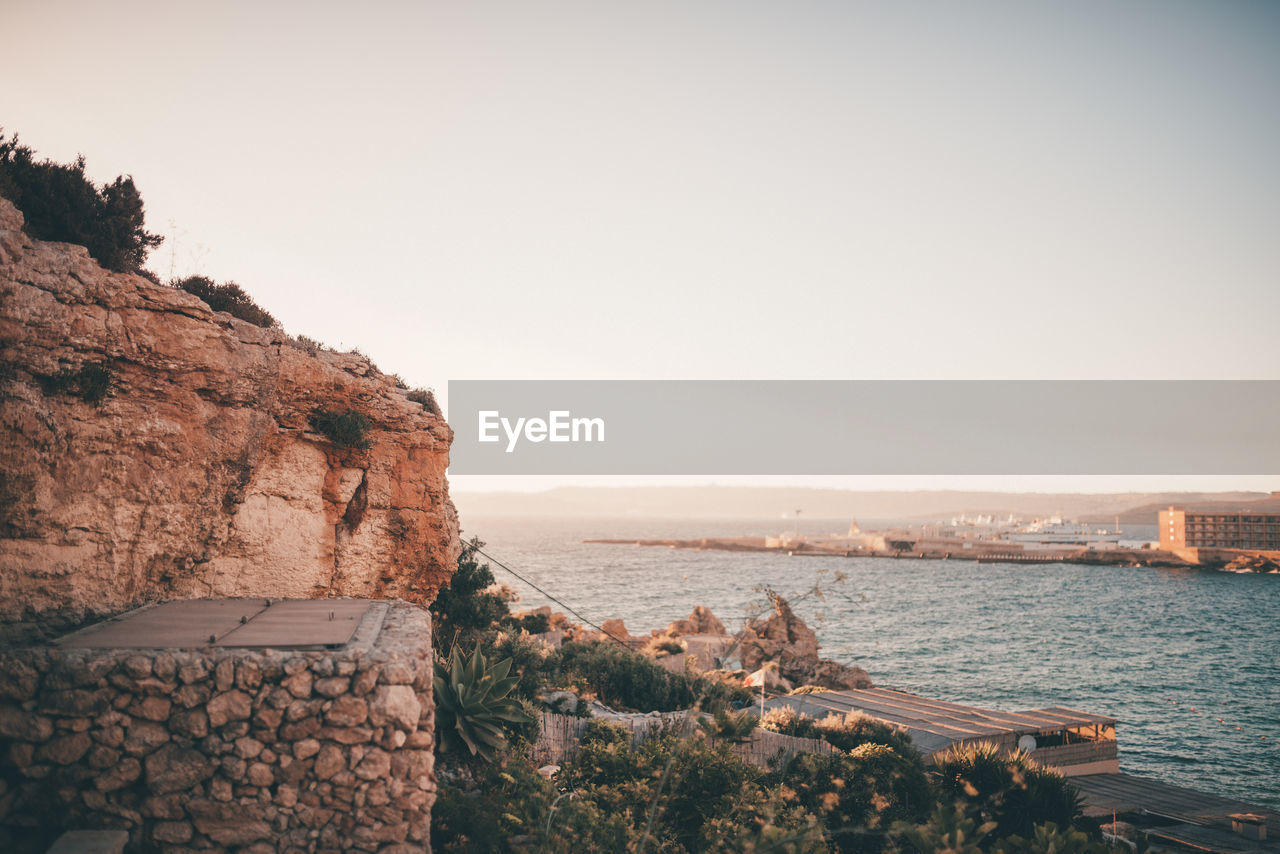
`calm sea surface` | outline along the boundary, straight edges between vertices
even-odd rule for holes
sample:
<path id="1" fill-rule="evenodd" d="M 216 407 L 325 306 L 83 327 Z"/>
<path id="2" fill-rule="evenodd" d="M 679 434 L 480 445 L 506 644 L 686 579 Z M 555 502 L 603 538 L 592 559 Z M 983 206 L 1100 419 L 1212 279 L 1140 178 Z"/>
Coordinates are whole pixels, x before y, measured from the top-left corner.
<path id="1" fill-rule="evenodd" d="M 997 709 L 1014 710 L 1060 705 L 1117 717 L 1121 769 L 1280 809 L 1280 578 L 1160 569 L 857 558 L 791 558 L 780 555 L 583 544 L 585 538 L 683 538 L 773 534 L 791 524 L 780 520 L 706 521 L 639 519 L 545 519 L 464 516 L 464 536 L 484 539 L 488 552 L 596 623 L 617 616 L 637 635 L 687 615 L 695 604 L 707 604 L 731 630 L 762 602 L 762 585 L 795 596 L 818 585 L 824 593 L 795 602 L 795 611 L 816 630 L 824 656 L 865 668 L 878 686 Z M 520 607 L 538 606 L 547 600 L 495 567 L 495 576 L 523 591 Z M 832 532 L 848 523 L 806 519 L 801 531 Z M 1140 537 L 1154 537 L 1154 527 L 1125 531 Z"/>

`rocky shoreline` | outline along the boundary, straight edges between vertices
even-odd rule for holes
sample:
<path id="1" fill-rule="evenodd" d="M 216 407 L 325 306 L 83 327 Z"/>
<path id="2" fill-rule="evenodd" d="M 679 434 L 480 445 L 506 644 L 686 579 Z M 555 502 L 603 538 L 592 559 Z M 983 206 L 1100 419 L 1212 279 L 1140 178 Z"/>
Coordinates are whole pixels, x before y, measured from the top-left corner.
<path id="1" fill-rule="evenodd" d="M 770 612 L 748 622 L 740 632 L 731 635 L 708 607 L 697 605 L 687 618 L 670 622 L 665 628 L 652 630 L 649 635 L 631 635 L 622 619 L 605 620 L 598 631 L 572 622 L 562 614 L 552 612 L 550 606 L 515 613 L 514 617 L 546 616 L 551 630 L 533 637 L 557 647 L 566 640 L 591 641 L 612 639 L 657 660 L 663 667 L 672 672 L 693 672 L 710 676 L 728 684 L 753 689 L 784 692 L 805 686 L 837 690 L 871 688 L 874 684 L 864 669 L 820 657 L 816 633 L 794 613 L 785 598 L 772 594 Z M 731 662 L 741 666 L 728 667 Z"/>

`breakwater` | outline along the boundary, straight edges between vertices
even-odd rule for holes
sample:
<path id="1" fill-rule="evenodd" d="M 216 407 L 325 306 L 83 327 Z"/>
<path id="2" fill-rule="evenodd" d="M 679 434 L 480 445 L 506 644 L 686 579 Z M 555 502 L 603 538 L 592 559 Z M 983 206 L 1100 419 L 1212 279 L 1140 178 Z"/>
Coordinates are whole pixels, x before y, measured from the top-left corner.
<path id="1" fill-rule="evenodd" d="M 816 557 L 969 560 L 981 562 L 1030 563 L 1075 563 L 1118 566 L 1185 567 L 1195 565 L 1173 554 L 1154 549 L 1065 550 L 1045 551 L 1025 550 L 1020 547 L 993 541 L 980 541 L 977 548 L 924 546 L 914 543 L 895 549 L 866 549 L 803 543 L 781 546 L 769 545 L 766 537 L 740 537 L 718 538 L 699 537 L 687 539 L 628 539 L 590 538 L 582 540 L 583 544 L 658 547 L 688 550 L 773 553 L 793 557 Z"/>

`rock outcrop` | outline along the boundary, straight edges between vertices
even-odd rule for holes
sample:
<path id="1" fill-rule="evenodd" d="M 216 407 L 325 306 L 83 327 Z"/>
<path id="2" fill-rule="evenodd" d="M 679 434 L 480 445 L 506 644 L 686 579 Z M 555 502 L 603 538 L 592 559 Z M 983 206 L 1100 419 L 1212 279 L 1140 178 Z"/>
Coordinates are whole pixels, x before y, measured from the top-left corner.
<path id="1" fill-rule="evenodd" d="M 742 634 L 740 652 L 743 667 L 749 671 L 759 671 L 767 663 L 776 663 L 778 676 L 795 685 L 814 685 L 837 689 L 859 689 L 873 687 L 869 676 L 864 670 L 819 657 L 817 635 L 792 611 L 785 599 L 776 595 L 773 599 L 774 611 L 766 618 L 751 621 Z"/>
<path id="2" fill-rule="evenodd" d="M 0 198 L 0 577 L 0 638 L 31 637 L 39 626 L 54 632 L 72 623 L 157 598 L 251 595 L 294 597 L 343 595 L 429 602 L 453 571 L 459 544 L 456 513 L 448 497 L 445 473 L 452 433 L 442 417 L 415 402 L 363 357 L 302 347 L 278 329 L 263 329 L 211 310 L 194 295 L 100 268 L 81 246 L 36 241 L 23 232 L 21 213 Z M 368 422 L 369 448 L 339 446 L 314 428 L 320 411 L 361 414 Z"/>
<path id="3" fill-rule="evenodd" d="M 710 609 L 702 605 L 696 605 L 688 618 L 671 622 L 667 628 L 667 634 L 674 636 L 701 634 L 723 635 L 727 634 L 723 624 Z"/>
<path id="4" fill-rule="evenodd" d="M 1223 571 L 1246 574 L 1251 573 L 1280 573 L 1280 561 L 1263 555 L 1243 555 L 1230 561 L 1222 567 Z"/>

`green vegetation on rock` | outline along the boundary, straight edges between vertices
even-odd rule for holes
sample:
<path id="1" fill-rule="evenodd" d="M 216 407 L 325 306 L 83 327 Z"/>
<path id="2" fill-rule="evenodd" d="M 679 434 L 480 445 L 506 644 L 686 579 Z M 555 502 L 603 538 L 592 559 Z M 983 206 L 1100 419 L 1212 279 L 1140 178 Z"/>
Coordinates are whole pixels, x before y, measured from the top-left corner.
<path id="1" fill-rule="evenodd" d="M 226 312 L 237 318 L 264 328 L 278 327 L 276 319 L 269 313 L 260 307 L 240 286 L 233 282 L 219 284 L 206 277 L 197 275 L 170 282 L 171 286 L 185 291 L 201 299 L 214 311 Z"/>
<path id="2" fill-rule="evenodd" d="M 39 160 L 30 148 L 21 144 L 16 136 L 10 139 L 0 132 L 0 195 L 10 200 L 24 214 L 26 232 L 38 239 L 83 245 L 103 267 L 118 272 L 141 273 L 148 253 L 162 242 L 162 236 L 146 232 L 143 202 L 131 176 L 120 176 L 110 183 L 97 186 L 85 175 L 85 160 L 82 155 L 71 164 L 61 164 L 48 159 Z"/>
<path id="3" fill-rule="evenodd" d="M 369 420 L 363 415 L 357 412 L 337 412 L 322 410 L 315 413 L 312 425 L 338 447 L 351 449 L 366 450 L 373 444 L 367 434 L 371 426 Z"/>

